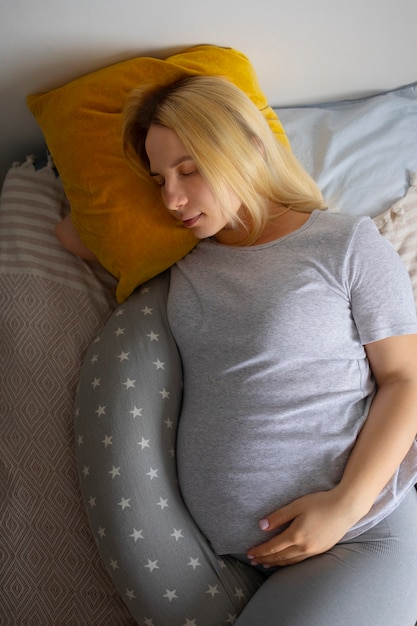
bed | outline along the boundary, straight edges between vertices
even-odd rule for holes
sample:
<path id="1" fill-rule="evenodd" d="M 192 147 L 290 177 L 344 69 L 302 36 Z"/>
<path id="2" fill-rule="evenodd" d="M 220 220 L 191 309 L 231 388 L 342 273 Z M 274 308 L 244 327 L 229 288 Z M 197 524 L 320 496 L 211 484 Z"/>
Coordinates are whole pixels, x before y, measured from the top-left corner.
<path id="1" fill-rule="evenodd" d="M 43 626 L 161 624 L 142 609 L 132 579 L 141 556 L 132 557 L 132 564 L 124 571 L 115 553 L 118 542 L 133 553 L 140 546 L 141 530 L 133 525 L 122 541 L 116 516 L 107 515 L 108 499 L 115 498 L 119 512 L 134 505 L 122 491 L 112 494 L 120 477 L 119 457 L 129 455 L 126 438 L 143 452 L 148 438 L 141 421 L 141 412 L 161 412 L 164 427 L 152 432 L 164 448 L 175 448 L 175 425 L 180 399 L 180 381 L 172 377 L 181 369 L 172 348 L 164 338 L 163 298 L 166 290 L 166 268 L 196 243 L 174 232 L 174 244 L 169 246 L 170 224 L 155 232 L 152 224 L 141 224 L 140 261 L 132 274 L 129 255 L 117 257 L 114 246 L 128 227 L 119 215 L 120 231 L 107 223 L 107 239 L 80 190 L 87 189 L 93 202 L 98 196 L 98 174 L 106 176 L 106 193 L 111 195 L 108 163 L 101 162 L 95 171 L 88 159 L 97 134 L 83 137 L 73 114 L 75 104 L 66 91 L 37 95 L 27 101 L 44 134 L 48 148 L 47 156 L 27 157 L 9 167 L 0 196 L 0 457 L 2 495 L 0 501 L 0 625 L 39 624 Z M 271 108 L 271 124 L 278 120 L 293 151 L 318 182 L 331 210 L 370 216 L 400 254 L 410 274 L 417 304 L 417 82 L 359 98 Z M 126 327 L 141 334 L 134 337 L 142 360 L 149 357 L 154 369 L 138 368 L 135 375 L 122 373 L 121 384 L 132 392 L 125 410 L 130 415 L 129 432 L 118 426 L 114 415 L 114 432 L 104 429 L 95 445 L 91 443 L 100 414 L 106 412 L 106 404 L 92 400 L 96 387 L 113 384 L 106 370 L 96 375 L 91 368 L 100 358 L 100 341 L 104 336 L 118 342 Z M 137 66 L 144 80 L 155 77 L 154 61 L 141 57 L 129 61 L 87 75 L 63 86 L 77 91 L 73 98 L 91 96 L 83 110 L 94 131 L 94 116 L 108 116 L 113 142 L 120 128 L 114 122 L 120 102 L 114 103 L 108 94 L 105 111 L 99 110 L 111 79 L 121 89 L 120 99 L 137 79 Z M 56 239 L 53 228 L 72 209 L 103 264 L 89 263 L 67 252 Z M 151 469 L 161 460 L 148 458 L 139 481 L 136 515 L 152 500 L 164 500 Z M 250 60 L 229 48 L 226 55 L 237 54 L 243 66 L 228 65 L 215 47 L 214 74 L 226 66 L 233 76 L 247 77 Z M 92 412 L 98 411 L 96 421 L 79 416 L 80 395 Z M 92 493 L 88 478 L 99 464 L 106 468 Z M 267 106 L 258 84 L 251 84 L 260 109 Z M 116 342 L 112 347 L 122 363 L 129 349 Z M 173 528 L 173 544 L 181 537 L 169 510 L 167 527 Z M 92 382 L 79 390 L 80 372 Z M 124 445 L 115 452 L 114 441 L 123 436 Z M 170 465 L 164 473 L 175 474 L 174 454 Z M 143 194 L 144 207 L 155 201 Z M 184 61 L 175 56 L 169 68 Z M 84 166 L 72 170 L 74 160 Z M 126 170 L 126 186 L 132 183 Z M 100 145 L 101 157 L 108 146 Z M 153 310 L 159 313 L 150 324 Z"/>

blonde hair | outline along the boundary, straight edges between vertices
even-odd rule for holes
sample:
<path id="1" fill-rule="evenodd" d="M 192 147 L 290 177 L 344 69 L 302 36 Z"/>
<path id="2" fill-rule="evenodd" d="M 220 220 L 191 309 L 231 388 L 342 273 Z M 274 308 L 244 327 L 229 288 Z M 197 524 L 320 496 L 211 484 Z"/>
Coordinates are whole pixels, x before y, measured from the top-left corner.
<path id="1" fill-rule="evenodd" d="M 138 173 L 149 172 L 149 162 L 145 148 L 146 137 L 151 124 L 158 124 L 175 131 L 195 163 L 198 170 L 208 184 L 226 214 L 233 220 L 227 209 L 227 201 L 230 191 L 237 196 L 251 218 L 250 232 L 243 243 L 248 245 L 256 240 L 271 217 L 270 210 L 271 202 L 297 211 L 309 213 L 316 209 L 325 208 L 321 192 L 290 150 L 277 140 L 264 117 L 247 95 L 227 80 L 220 77 L 198 75 L 186 78 L 169 85 L 150 90 L 145 88 L 136 89 L 129 98 L 123 112 L 123 148 L 126 159 Z"/>

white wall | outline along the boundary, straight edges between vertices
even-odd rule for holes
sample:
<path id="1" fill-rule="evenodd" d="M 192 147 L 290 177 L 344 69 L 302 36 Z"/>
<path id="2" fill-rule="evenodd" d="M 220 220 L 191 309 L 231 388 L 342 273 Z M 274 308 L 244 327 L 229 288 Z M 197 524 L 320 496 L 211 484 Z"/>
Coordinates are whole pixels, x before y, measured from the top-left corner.
<path id="1" fill-rule="evenodd" d="M 0 182 L 11 161 L 20 159 L 43 144 L 40 131 L 26 108 L 25 97 L 28 93 L 46 90 L 107 64 L 144 54 L 162 56 L 196 43 L 210 43 L 235 47 L 248 55 L 256 69 L 262 86 L 272 105 L 302 103 L 364 94 L 394 87 L 417 80 L 417 0 L 311 0 L 189 0 L 38 0 L 0 0 Z"/>

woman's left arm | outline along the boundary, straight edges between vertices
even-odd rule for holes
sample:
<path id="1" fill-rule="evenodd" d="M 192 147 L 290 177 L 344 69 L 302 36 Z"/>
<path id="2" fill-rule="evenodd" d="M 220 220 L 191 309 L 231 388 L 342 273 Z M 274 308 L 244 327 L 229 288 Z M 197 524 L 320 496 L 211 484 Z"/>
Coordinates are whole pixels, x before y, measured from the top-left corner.
<path id="1" fill-rule="evenodd" d="M 287 528 L 268 541 L 248 551 L 248 556 L 255 562 L 266 566 L 292 564 L 324 552 L 334 546 L 346 533 L 355 524 L 367 513 L 408 452 L 417 433 L 417 334 L 391 337 L 368 344 L 365 348 L 377 385 L 377 390 L 366 421 L 351 453 L 340 483 L 330 491 L 309 494 L 274 512 L 261 522 L 261 528 L 270 531 L 288 524 Z"/>
<path id="2" fill-rule="evenodd" d="M 355 502 L 358 513 L 366 514 L 369 510 L 379 494 L 386 485 L 408 452 L 417 433 L 417 334 L 392 337 L 371 343 L 365 346 L 370 365 L 377 384 L 377 391 L 365 423 L 350 456 L 338 489 Z"/>

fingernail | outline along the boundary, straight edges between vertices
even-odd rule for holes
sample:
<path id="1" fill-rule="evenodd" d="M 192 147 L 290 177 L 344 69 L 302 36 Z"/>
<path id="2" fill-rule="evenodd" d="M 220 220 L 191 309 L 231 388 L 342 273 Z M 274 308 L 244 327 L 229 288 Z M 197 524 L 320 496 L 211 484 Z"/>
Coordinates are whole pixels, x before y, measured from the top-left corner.
<path id="1" fill-rule="evenodd" d="M 250 560 L 254 559 L 255 558 L 254 555 L 250 554 L 246 556 L 248 557 L 247 558 Z"/>
<path id="2" fill-rule="evenodd" d="M 268 564 L 264 564 L 263 567 L 265 569 L 269 569 L 271 566 Z"/>
<path id="3" fill-rule="evenodd" d="M 269 523 L 267 519 L 261 519 L 259 522 L 259 526 L 261 530 L 267 530 L 269 527 Z"/>

